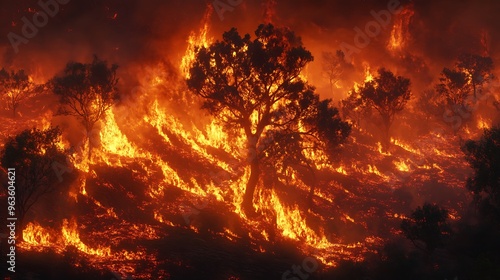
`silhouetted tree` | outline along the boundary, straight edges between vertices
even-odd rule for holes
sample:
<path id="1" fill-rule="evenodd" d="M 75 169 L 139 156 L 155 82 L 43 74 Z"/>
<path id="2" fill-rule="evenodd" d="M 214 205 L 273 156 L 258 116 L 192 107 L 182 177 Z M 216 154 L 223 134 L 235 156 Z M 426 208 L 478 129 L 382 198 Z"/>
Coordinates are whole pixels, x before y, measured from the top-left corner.
<path id="1" fill-rule="evenodd" d="M 330 88 L 333 94 L 333 89 L 336 84 L 340 81 L 344 73 L 348 67 L 353 67 L 345 61 L 345 56 L 344 51 L 338 50 L 334 53 L 330 52 L 322 52 L 322 69 L 324 74 L 328 80 L 330 85 Z"/>
<path id="2" fill-rule="evenodd" d="M 10 72 L 4 69 L 0 69 L 0 92 L 5 100 L 6 101 L 7 109 L 12 110 L 13 116 L 15 118 L 17 109 L 22 102 L 24 100 L 29 97 L 36 92 L 39 88 L 30 78 L 25 72 L 24 70 L 12 71 Z"/>
<path id="3" fill-rule="evenodd" d="M 187 80 L 188 87 L 204 99 L 203 107 L 215 116 L 229 128 L 242 130 L 247 140 L 247 158 L 251 171 L 243 199 L 243 207 L 248 214 L 253 212 L 253 197 L 261 172 L 261 161 L 268 146 L 278 141 L 262 141 L 265 136 L 277 137 L 283 147 L 290 141 L 294 142 L 303 139 L 304 135 L 293 134 L 299 132 L 299 122 L 308 118 L 318 118 L 320 109 L 318 99 L 313 90 L 301 76 L 301 72 L 307 64 L 313 60 L 311 53 L 304 48 L 300 39 L 290 30 L 283 28 L 277 28 L 270 24 L 259 26 L 255 33 L 257 37 L 252 41 L 249 34 L 241 36 L 234 28 L 223 34 L 223 41 L 218 41 L 207 48 L 202 47 L 197 50 L 196 58 L 190 69 L 190 76 Z M 343 126 L 327 128 L 342 135 Z M 328 124 L 336 124 L 333 120 Z M 330 116 L 336 120 L 336 116 Z"/>
<path id="4" fill-rule="evenodd" d="M 436 92 L 442 97 L 442 101 L 444 102 L 443 106 L 450 107 L 451 110 L 456 111 L 461 108 L 467 103 L 471 90 L 471 86 L 467 74 L 461 71 L 444 68 L 441 74 L 440 83 L 436 85 Z"/>
<path id="5" fill-rule="evenodd" d="M 91 157 L 90 133 L 96 123 L 104 117 L 106 111 L 110 109 L 118 97 L 118 90 L 116 86 L 118 82 L 116 75 L 117 65 L 108 66 L 107 62 L 94 57 L 93 62 L 89 64 L 74 62 L 68 63 L 62 74 L 53 78 L 49 83 L 54 93 L 59 96 L 61 105 L 58 113 L 64 115 L 68 115 L 77 117 L 84 127 L 87 134 L 89 145 L 88 157 Z"/>
<path id="6" fill-rule="evenodd" d="M 360 127 L 362 119 L 367 118 L 371 115 L 371 107 L 365 107 L 363 103 L 360 93 L 354 90 L 350 90 L 348 97 L 340 101 L 339 105 L 341 109 L 342 115 L 345 119 L 350 120 L 354 127 Z"/>
<path id="7" fill-rule="evenodd" d="M 448 217 L 448 211 L 440 208 L 436 205 L 425 203 L 422 207 L 418 207 L 411 215 L 409 219 L 403 220 L 401 227 L 404 234 L 416 247 L 425 251 L 431 253 L 437 248 L 444 245 L 445 238 L 451 233 L 451 229 L 446 221 Z M 425 248 L 420 246 L 417 242 L 419 241 L 423 242 L 425 244 Z"/>
<path id="8" fill-rule="evenodd" d="M 365 82 L 356 93 L 360 95 L 363 106 L 376 110 L 380 115 L 382 123 L 384 137 L 384 141 L 387 147 L 390 140 L 390 128 L 394 120 L 396 114 L 404 109 L 405 106 L 411 97 L 410 80 L 400 76 L 396 76 L 390 71 L 383 68 L 378 70 L 378 76 L 371 81 Z"/>
<path id="9" fill-rule="evenodd" d="M 56 172 L 54 168 L 54 163 L 66 163 L 66 156 L 63 151 L 57 144 L 61 135 L 61 131 L 57 128 L 51 128 L 47 130 L 30 129 L 22 132 L 16 136 L 8 140 L 1 154 L 1 162 L 6 171 L 9 168 L 15 168 L 15 181 L 16 211 L 18 219 L 21 223 L 32 206 L 43 196 L 56 189 L 59 182 Z"/>
<path id="10" fill-rule="evenodd" d="M 478 55 L 467 53 L 459 56 L 457 65 L 457 69 L 468 76 L 466 77 L 471 84 L 474 96 L 475 98 L 477 95 L 477 89 L 481 87 L 487 81 L 493 78 L 492 71 L 494 66 L 491 57 L 485 57 Z"/>
<path id="11" fill-rule="evenodd" d="M 462 149 L 469 164 L 474 169 L 474 174 L 467 182 L 467 189 L 473 193 L 476 203 L 482 213 L 488 216 L 500 217 L 500 127 L 485 130 L 483 136 L 478 141 L 469 140 L 463 145 Z"/>

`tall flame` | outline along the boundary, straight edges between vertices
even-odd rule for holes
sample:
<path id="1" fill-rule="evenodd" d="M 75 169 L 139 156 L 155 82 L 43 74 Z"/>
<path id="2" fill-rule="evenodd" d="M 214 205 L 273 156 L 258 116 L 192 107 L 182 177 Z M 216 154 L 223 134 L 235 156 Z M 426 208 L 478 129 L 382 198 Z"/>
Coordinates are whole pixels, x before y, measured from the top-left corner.
<path id="1" fill-rule="evenodd" d="M 37 223 L 29 223 L 25 228 L 22 233 L 22 237 L 24 241 L 25 242 L 31 245 L 38 246 L 50 246 L 50 234 L 42 227 Z"/>
<path id="2" fill-rule="evenodd" d="M 210 27 L 209 20 L 211 15 L 213 11 L 212 5 L 207 5 L 206 11 L 202 20 L 202 26 L 198 33 L 192 32 L 191 33 L 188 39 L 188 45 L 184 55 L 181 60 L 180 68 L 182 73 L 185 78 L 190 78 L 189 70 L 192 64 L 195 59 L 196 49 L 199 47 L 204 47 L 206 48 L 212 43 L 213 39 L 208 37 Z"/>
<path id="3" fill-rule="evenodd" d="M 408 40 L 410 36 L 409 26 L 412 18 L 415 12 L 413 8 L 413 4 L 408 4 L 410 5 L 405 6 L 401 12 L 396 16 L 389 40 L 388 45 L 388 49 L 392 51 L 400 51 L 406 47 Z"/>

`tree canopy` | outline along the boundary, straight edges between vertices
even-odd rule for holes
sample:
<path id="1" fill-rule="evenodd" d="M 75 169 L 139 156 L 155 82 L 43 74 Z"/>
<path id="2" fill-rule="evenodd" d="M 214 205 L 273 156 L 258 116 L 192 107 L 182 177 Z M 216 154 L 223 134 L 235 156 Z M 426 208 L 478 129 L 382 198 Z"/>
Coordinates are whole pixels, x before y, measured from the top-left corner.
<path id="1" fill-rule="evenodd" d="M 349 127 L 338 118 L 338 111 L 330 107 L 328 101 L 320 102 L 317 95 L 301 74 L 305 66 L 313 60 L 311 53 L 303 47 L 300 38 L 288 29 L 275 27 L 269 24 L 259 26 L 255 33 L 256 38 L 252 40 L 249 34 L 242 36 L 234 28 L 224 34 L 222 41 L 217 41 L 207 48 L 202 47 L 197 50 L 196 58 L 191 67 L 187 85 L 196 94 L 204 99 L 203 107 L 230 129 L 242 130 L 247 140 L 247 161 L 252 167 L 244 198 L 244 208 L 248 209 L 252 208 L 253 195 L 259 179 L 261 160 L 272 151 L 276 151 L 272 158 L 280 154 L 274 145 L 289 149 L 303 147 L 297 144 L 303 142 L 305 135 L 313 135 L 326 141 L 323 137 L 331 137 L 331 144 L 339 138 L 346 138 Z M 285 145 L 291 141 L 298 145 Z"/>
<path id="2" fill-rule="evenodd" d="M 57 128 L 51 128 L 47 130 L 30 129 L 23 131 L 16 136 L 9 139 L 6 144 L 1 154 L 1 163 L 4 168 L 15 168 L 16 184 L 16 200 L 18 219 L 22 221 L 29 210 L 41 197 L 56 189 L 59 182 L 57 175 L 53 167 L 54 163 L 66 163 L 66 156 L 64 152 L 57 144 L 61 135 L 61 131 Z"/>
<path id="3" fill-rule="evenodd" d="M 13 117 L 16 117 L 16 112 L 18 108 L 22 101 L 29 97 L 36 92 L 39 88 L 25 72 L 24 70 L 12 71 L 8 71 L 3 68 L 0 71 L 0 91 L 6 103 L 6 107 L 13 112 Z"/>
<path id="4" fill-rule="evenodd" d="M 445 106 L 446 105 L 451 106 L 461 106 L 466 102 L 471 90 L 468 79 L 467 74 L 460 71 L 446 68 L 444 68 L 439 79 L 440 83 L 436 85 L 436 91 L 443 97 L 446 102 Z"/>
<path id="5" fill-rule="evenodd" d="M 467 75 L 467 79 L 469 80 L 473 90 L 474 97 L 478 96 L 477 95 L 477 88 L 482 86 L 485 82 L 493 78 L 492 69 L 493 71 L 494 66 L 492 58 L 468 53 L 464 53 L 458 57 L 457 68 L 458 70 Z"/>
<path id="6" fill-rule="evenodd" d="M 401 227 L 405 236 L 409 239 L 419 248 L 431 253 L 437 248 L 444 245 L 444 240 L 451 232 L 451 228 L 447 223 L 448 211 L 432 204 L 426 203 L 422 207 L 418 207 L 411 215 L 410 219 L 403 220 Z M 418 246 L 416 241 L 420 241 L 425 244 L 425 248 Z"/>
<path id="7" fill-rule="evenodd" d="M 106 111 L 111 108 L 118 96 L 116 71 L 118 66 L 114 64 L 109 67 L 107 62 L 94 57 L 93 62 L 88 64 L 73 62 L 68 63 L 62 74 L 53 78 L 50 82 L 53 92 L 60 97 L 61 106 L 59 112 L 61 114 L 75 116 L 81 121 L 87 131 L 90 131 L 97 121 L 101 119 Z"/>
<path id="8" fill-rule="evenodd" d="M 474 171 L 474 175 L 467 180 L 467 189 L 473 193 L 477 204 L 481 212 L 489 216 L 500 217 L 500 128 L 496 127 L 491 129 L 486 129 L 480 140 L 470 140 L 466 141 L 462 148 L 467 161 Z"/>
<path id="9" fill-rule="evenodd" d="M 87 64 L 76 62 L 71 62 L 67 64 L 63 72 L 59 75 L 53 78 L 49 83 L 54 93 L 59 97 L 61 103 L 58 114 L 76 116 L 84 127 L 89 139 L 89 159 L 91 155 L 90 138 L 90 134 L 95 124 L 104 117 L 105 113 L 111 108 L 119 96 L 117 85 L 118 79 L 116 75 L 117 65 L 108 65 L 107 62 L 94 57 L 93 62 Z"/>
<path id="10" fill-rule="evenodd" d="M 394 75 L 391 71 L 382 68 L 377 71 L 378 75 L 371 81 L 366 82 L 353 94 L 359 94 L 360 100 L 365 108 L 371 108 L 378 112 L 381 118 L 385 138 L 385 142 L 389 142 L 389 131 L 396 114 L 404 109 L 411 97 L 410 80 L 401 76 Z"/>
<path id="11" fill-rule="evenodd" d="M 465 106 L 471 106 L 476 102 L 477 94 L 482 88 L 486 82 L 494 78 L 492 71 L 494 66 L 491 58 L 468 53 L 459 56 L 455 66 L 453 69 L 445 68 L 442 70 L 439 82 L 436 86 L 436 92 L 439 94 L 438 103 L 443 106 L 448 107 L 448 109 L 457 112 L 462 111 Z"/>

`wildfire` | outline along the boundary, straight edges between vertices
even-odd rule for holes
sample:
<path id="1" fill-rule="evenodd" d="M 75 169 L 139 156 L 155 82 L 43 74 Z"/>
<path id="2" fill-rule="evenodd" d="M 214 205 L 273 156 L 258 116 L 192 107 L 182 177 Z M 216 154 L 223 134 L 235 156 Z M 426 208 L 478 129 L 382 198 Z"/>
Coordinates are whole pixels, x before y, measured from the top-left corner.
<path id="1" fill-rule="evenodd" d="M 405 172 L 409 172 L 410 170 L 410 168 L 405 161 L 401 160 L 399 161 L 395 161 L 394 163 L 396 167 L 399 171 Z"/>
<path id="2" fill-rule="evenodd" d="M 346 214 L 344 214 L 343 218 L 345 221 L 349 221 L 350 222 L 355 223 L 355 220 L 353 218 Z"/>
<path id="3" fill-rule="evenodd" d="M 377 151 L 381 154 L 384 155 L 389 156 L 392 154 L 389 152 L 384 151 L 383 147 L 381 143 L 382 142 L 378 142 L 376 143 L 377 147 Z"/>
<path id="4" fill-rule="evenodd" d="M 477 128 L 480 129 L 487 129 L 491 128 L 490 121 L 486 120 L 481 117 L 478 120 L 477 124 Z"/>
<path id="5" fill-rule="evenodd" d="M 36 223 L 29 223 L 23 231 L 23 236 L 24 246 L 45 247 L 53 246 L 55 244 L 60 244 L 60 250 L 68 246 L 74 246 L 80 251 L 86 254 L 101 257 L 111 256 L 111 251 L 109 247 L 102 247 L 92 248 L 83 243 L 80 238 L 76 221 L 72 219 L 69 223 L 66 219 L 63 222 L 60 236 L 55 239 L 61 239 L 56 241 L 50 231 L 42 227 Z"/>
<path id="6" fill-rule="evenodd" d="M 329 243 L 323 236 L 319 236 L 307 226 L 300 210 L 296 207 L 290 209 L 285 207 L 281 202 L 274 190 L 271 190 L 268 199 L 261 201 L 260 205 L 271 204 L 271 209 L 275 209 L 276 219 L 276 224 L 284 236 L 293 239 L 304 239 L 310 245 L 314 245 L 318 248 L 327 248 Z"/>
<path id="7" fill-rule="evenodd" d="M 340 166 L 336 168 L 335 171 L 344 175 L 347 175 L 347 171 L 345 170 L 344 166 Z"/>
<path id="8" fill-rule="evenodd" d="M 108 111 L 98 126 L 97 143 L 91 141 L 82 148 L 93 148 L 92 159 L 78 154 L 73 163 L 83 173 L 72 186 L 69 195 L 77 204 L 79 198 L 98 211 L 92 217 L 116 223 L 106 232 L 91 232 L 90 237 L 111 235 L 123 238 L 140 237 L 152 240 L 160 238 L 156 227 L 179 227 L 179 222 L 174 223 L 168 219 L 172 214 L 182 214 L 182 209 L 190 206 L 175 204 L 185 202 L 202 201 L 203 205 L 217 203 L 223 213 L 235 214 L 243 226 L 250 229 L 248 235 L 259 252 L 267 251 L 258 241 L 274 241 L 276 231 L 280 238 L 295 242 L 303 252 L 314 256 L 328 266 L 343 258 L 362 260 L 361 254 L 355 255 L 352 249 L 367 250 L 367 245 L 381 241 L 379 237 L 368 236 L 363 242 L 348 242 L 339 237 L 327 234 L 327 218 L 351 226 L 369 229 L 364 215 L 338 205 L 339 212 L 329 217 L 287 200 L 283 190 L 264 187 L 261 181 L 257 187 L 254 203 L 261 221 L 255 221 L 245 215 L 241 208 L 246 186 L 250 176 L 250 168 L 245 160 L 247 156 L 246 139 L 241 132 L 227 133 L 222 123 L 212 119 L 205 119 L 184 94 L 185 85 L 164 74 L 161 66 L 152 70 L 149 76 L 142 71 L 138 74 L 143 91 L 133 105 L 139 109 L 127 108 L 135 113 L 141 113 L 141 108 L 146 108 L 143 114 L 129 117 L 117 105 Z M 392 138 L 391 152 L 385 150 L 380 142 L 371 141 L 368 145 L 361 136 L 358 141 L 353 137 L 357 150 L 364 158 L 342 159 L 342 164 L 332 167 L 327 161 L 327 154 L 307 148 L 303 154 L 321 174 L 320 179 L 328 171 L 336 172 L 329 181 L 339 180 L 325 188 L 322 184 L 314 190 L 315 199 L 322 203 L 337 206 L 339 201 L 337 194 L 351 198 L 361 196 L 362 191 L 350 186 L 349 182 L 356 180 L 372 193 L 377 190 L 369 183 L 394 183 L 397 172 L 410 172 L 414 169 L 430 170 L 437 169 L 441 173 L 447 172 L 447 164 L 417 165 L 409 154 L 428 157 L 426 149 L 416 147 L 415 142 Z M 141 260 L 149 255 L 143 252 L 113 252 L 119 243 L 116 238 L 102 246 L 86 240 L 85 227 L 78 225 L 77 219 L 60 220 L 61 227 L 55 229 L 42 227 L 39 223 L 29 223 L 22 232 L 25 247 L 52 247 L 61 252 L 70 245 L 85 255 L 94 256 L 100 260 Z M 97 187 L 107 190 L 125 191 L 124 199 L 145 196 L 147 202 L 140 201 L 137 205 L 153 223 L 141 225 L 128 223 L 120 209 L 111 207 L 95 195 Z M 182 80 L 189 77 L 189 70 L 198 47 L 208 47 L 213 41 L 209 34 L 212 5 L 208 5 L 199 31 L 191 33 L 187 41 L 187 47 L 180 61 L 180 73 Z M 410 4 L 396 17 L 388 45 L 390 51 L 400 51 L 408 45 L 409 27 L 414 12 Z M 130 170 L 141 189 L 140 195 L 107 181 L 97 180 L 100 165 Z M 286 170 L 287 184 L 302 191 L 309 191 L 309 186 L 300 180 L 299 172 L 290 167 Z M 243 237 L 240 231 L 222 227 L 221 231 L 214 234 L 235 242 Z M 162 91 L 167 87 L 177 91 L 174 96 L 181 96 L 175 105 L 167 104 Z M 455 159 L 456 153 L 440 148 L 428 149 L 432 155 Z M 375 81 L 369 64 L 364 62 L 364 83 Z M 480 117 L 477 121 L 477 129 L 491 128 L 491 122 Z M 48 128 L 53 114 L 46 114 L 41 122 L 42 128 Z M 275 1 L 265 1 L 269 7 L 269 22 L 274 15 Z M 171 200 L 165 200 L 172 189 L 182 194 Z M 199 233 L 204 230 L 191 224 L 183 228 Z M 258 123 L 259 113 L 248 116 L 253 124 Z M 264 222 L 273 227 L 273 232 L 258 227 Z M 173 108 L 176 104 L 189 104 L 184 111 Z M 394 213 L 389 216 L 395 219 L 405 219 L 404 214 Z M 58 144 L 62 149 L 71 145 L 61 140 Z M 310 220 L 320 220 L 316 226 L 311 225 Z M 446 141 L 445 136 L 435 135 L 439 140 Z M 169 202 L 175 210 L 167 212 Z M 126 229 L 126 233 L 120 232 L 117 228 Z M 306 79 L 307 74 L 301 73 L 301 78 Z M 337 187 L 337 193 L 329 192 Z M 360 86 L 355 83 L 356 92 Z M 99 166 L 92 170 L 93 165 Z"/>
<path id="9" fill-rule="evenodd" d="M 370 70 L 370 67 L 366 62 L 365 67 L 365 78 L 364 82 L 366 83 L 370 82 L 374 80 L 374 76 L 372 74 Z"/>
<path id="10" fill-rule="evenodd" d="M 33 246 L 49 246 L 51 245 L 50 238 L 50 233 L 49 233 L 42 227 L 37 223 L 32 223 L 30 222 L 25 228 L 22 233 L 23 241 Z"/>
<path id="11" fill-rule="evenodd" d="M 63 219 L 62 235 L 64 239 L 66 246 L 74 246 L 80 251 L 90 255 L 99 256 L 108 256 L 112 253 L 109 247 L 99 248 L 95 249 L 88 246 L 81 241 L 78 231 L 77 224 L 75 220 L 69 222 L 65 219 L 64 221 Z"/>
<path id="12" fill-rule="evenodd" d="M 184 55 L 181 60 L 180 68 L 181 72 L 185 78 L 190 78 L 189 70 L 192 63 L 195 59 L 195 55 L 197 47 L 207 47 L 213 42 L 213 38 L 209 38 L 209 20 L 211 15 L 213 11 L 212 5 L 208 5 L 206 10 L 202 22 L 202 27 L 198 33 L 192 32 L 188 39 L 188 45 Z"/>
<path id="13" fill-rule="evenodd" d="M 391 138 L 391 142 L 395 145 L 398 146 L 407 151 L 414 154 L 421 155 L 421 151 L 415 149 L 408 144 L 403 142 L 402 140 L 398 140 L 398 139 Z"/>
<path id="14" fill-rule="evenodd" d="M 367 171 L 368 173 L 372 173 L 377 175 L 383 178 L 387 179 L 389 177 L 383 174 L 378 170 L 377 166 L 373 165 L 369 164 L 371 165 L 368 165 L 368 169 Z"/>
<path id="15" fill-rule="evenodd" d="M 96 157 L 111 166 L 113 165 L 122 166 L 121 160 L 122 158 L 129 159 L 144 158 L 148 156 L 132 144 L 130 142 L 127 137 L 123 134 L 116 121 L 113 110 L 108 110 L 106 114 L 103 127 L 99 133 L 102 148 L 102 152 L 98 152 Z M 112 155 L 117 155 L 113 161 Z"/>
<path id="16" fill-rule="evenodd" d="M 410 37 L 409 25 L 413 16 L 415 12 L 413 9 L 413 4 L 404 7 L 404 9 L 396 16 L 389 40 L 388 45 L 388 49 L 392 51 L 399 51 L 406 47 L 408 40 Z"/>

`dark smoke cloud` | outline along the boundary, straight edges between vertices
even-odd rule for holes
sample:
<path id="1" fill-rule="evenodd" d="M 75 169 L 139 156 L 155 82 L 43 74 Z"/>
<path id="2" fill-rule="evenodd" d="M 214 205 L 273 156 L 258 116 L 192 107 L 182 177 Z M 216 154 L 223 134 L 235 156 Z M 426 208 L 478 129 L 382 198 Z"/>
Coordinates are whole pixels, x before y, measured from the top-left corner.
<path id="1" fill-rule="evenodd" d="M 14 1 L 2 0 L 0 14 L 0 49 L 3 53 L 2 66 L 22 67 L 30 69 L 43 68 L 47 77 L 62 69 L 69 60 L 89 61 L 93 54 L 123 66 L 135 63 L 163 60 L 176 64 L 184 52 L 186 41 L 191 31 L 198 30 L 205 11 L 214 2 L 198 0 L 179 1 L 153 0 L 144 1 L 134 0 L 72 0 L 61 8 L 60 13 L 50 20 L 27 45 L 21 45 L 19 53 L 14 53 L 7 39 L 8 32 L 20 34 L 22 17 L 32 18 L 34 10 L 39 9 L 36 1 Z M 498 17 L 500 13 L 500 1 L 495 0 L 433 1 L 402 1 L 401 6 L 413 2 L 415 13 L 410 27 L 411 41 L 407 51 L 417 58 L 422 58 L 430 66 L 428 76 L 434 76 L 443 66 L 451 66 L 457 55 L 462 52 L 481 52 L 481 32 L 485 33 L 490 54 L 497 60 L 500 32 Z M 369 11 L 385 9 L 389 0 L 359 0 L 355 1 L 333 0 L 318 0 L 314 1 L 300 0 L 278 1 L 274 4 L 275 10 L 272 20 L 274 24 L 287 26 L 303 37 L 306 47 L 312 51 L 316 59 L 310 70 L 315 77 L 319 75 L 321 51 L 335 51 L 342 42 L 352 43 L 355 27 L 364 28 L 365 24 L 373 19 Z M 263 22 L 265 1 L 253 1 L 243 0 L 241 4 L 224 13 L 224 21 L 214 11 L 210 19 L 212 35 L 218 39 L 224 31 L 236 26 L 242 33 L 253 33 L 258 24 Z M 391 30 L 385 30 L 355 58 L 357 62 L 366 61 L 371 65 L 398 68 L 399 60 L 388 53 L 386 45 Z M 319 76 L 311 81 L 318 83 L 323 82 Z"/>

